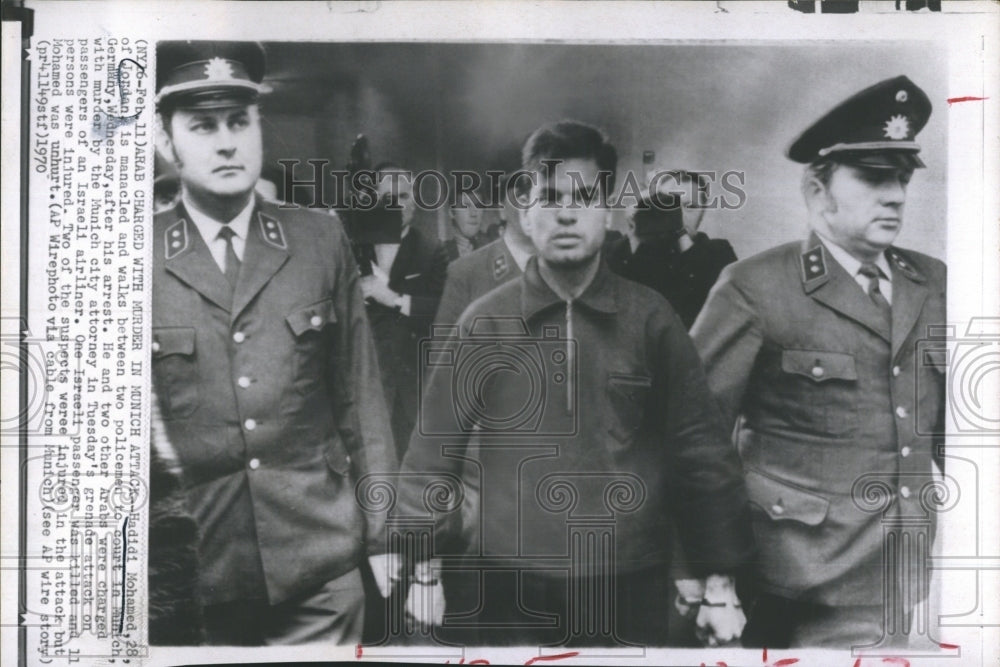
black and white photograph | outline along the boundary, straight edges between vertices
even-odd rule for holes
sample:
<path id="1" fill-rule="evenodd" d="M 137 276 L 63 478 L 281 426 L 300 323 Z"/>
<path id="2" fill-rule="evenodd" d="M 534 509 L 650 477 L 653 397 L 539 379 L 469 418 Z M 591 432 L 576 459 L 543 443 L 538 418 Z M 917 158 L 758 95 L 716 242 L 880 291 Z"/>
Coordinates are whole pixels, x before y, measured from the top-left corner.
<path id="1" fill-rule="evenodd" d="M 67 658 L 165 663 L 341 660 L 485 664 L 990 664 L 997 627 L 996 497 L 1000 322 L 997 300 L 996 78 L 997 6 L 979 2 L 982 36 L 940 3 L 356 3 L 189 3 L 196 28 L 184 32 L 185 11 L 143 9 L 131 3 L 98 34 L 64 38 L 66 11 L 45 30 L 42 2 L 28 50 L 30 146 L 22 150 L 22 224 L 4 248 L 20 245 L 21 311 L 4 309 L 4 344 L 20 345 L 18 410 L 4 410 L 5 468 L 21 467 L 21 542 L 10 542 L 19 617 L 13 639 L 21 665 Z"/>

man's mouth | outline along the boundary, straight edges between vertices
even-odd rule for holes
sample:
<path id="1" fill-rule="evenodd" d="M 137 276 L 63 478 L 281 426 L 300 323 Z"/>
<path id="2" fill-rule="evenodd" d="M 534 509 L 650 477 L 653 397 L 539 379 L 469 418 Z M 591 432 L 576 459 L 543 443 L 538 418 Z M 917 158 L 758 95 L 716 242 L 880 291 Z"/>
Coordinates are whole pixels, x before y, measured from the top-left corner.
<path id="1" fill-rule="evenodd" d="M 236 171 L 243 171 L 244 167 L 240 165 L 224 165 L 213 169 L 213 173 L 220 173 Z"/>

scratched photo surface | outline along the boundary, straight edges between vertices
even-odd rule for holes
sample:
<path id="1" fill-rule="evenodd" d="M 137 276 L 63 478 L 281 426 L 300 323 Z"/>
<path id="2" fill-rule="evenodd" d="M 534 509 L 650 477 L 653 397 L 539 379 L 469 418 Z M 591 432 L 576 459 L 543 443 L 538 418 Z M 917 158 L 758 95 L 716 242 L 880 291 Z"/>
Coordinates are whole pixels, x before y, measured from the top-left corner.
<path id="1" fill-rule="evenodd" d="M 2 325 L 24 377 L 15 412 L 4 409 L 4 436 L 21 433 L 22 445 L 3 448 L 5 472 L 21 469 L 16 632 L 7 629 L 20 663 L 134 661 L 143 664 L 303 660 L 404 661 L 461 664 L 988 664 L 990 628 L 1000 627 L 990 481 L 996 477 L 998 340 L 994 264 L 995 159 L 983 145 L 996 124 L 995 35 L 957 20 L 936 32 L 911 11 L 909 30 L 881 15 L 848 17 L 839 27 L 792 2 L 778 21 L 759 9 L 693 19 L 693 8 L 539 4 L 516 19 L 494 7 L 352 3 L 323 11 L 297 3 L 145 9 L 129 2 L 101 29 L 74 36 L 66 5 L 36 15 L 25 104 L 32 129 L 22 162 L 24 302 Z"/>

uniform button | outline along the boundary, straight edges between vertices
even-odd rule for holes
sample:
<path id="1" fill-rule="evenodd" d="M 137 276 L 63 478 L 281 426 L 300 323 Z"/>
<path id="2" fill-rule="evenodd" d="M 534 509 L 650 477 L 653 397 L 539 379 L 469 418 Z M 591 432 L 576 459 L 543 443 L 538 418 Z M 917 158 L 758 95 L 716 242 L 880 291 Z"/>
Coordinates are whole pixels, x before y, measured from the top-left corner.
<path id="1" fill-rule="evenodd" d="M 773 513 L 777 515 L 781 515 L 783 514 L 785 510 L 783 506 L 782 505 L 774 504 L 771 509 Z"/>
<path id="2" fill-rule="evenodd" d="M 819 366 L 814 366 L 811 370 L 812 375 L 817 378 L 822 377 L 825 372 L 823 368 Z"/>
<path id="3" fill-rule="evenodd" d="M 895 411 L 896 415 L 900 418 L 905 418 L 908 416 L 908 412 L 906 408 L 902 406 L 898 406 Z"/>
<path id="4" fill-rule="evenodd" d="M 900 495 L 905 499 L 909 498 L 911 494 L 910 488 L 906 486 L 902 486 L 901 488 L 900 486 Z"/>
<path id="5" fill-rule="evenodd" d="M 240 387 L 245 389 L 249 387 L 251 383 L 250 377 L 242 376 L 238 378 L 237 382 Z"/>
<path id="6" fill-rule="evenodd" d="M 320 326 L 322 322 L 321 316 L 315 315 L 310 319 L 310 322 L 311 326 L 316 327 Z"/>
<path id="7" fill-rule="evenodd" d="M 242 343 L 246 337 L 242 331 L 238 331 L 233 334 L 233 340 L 237 343 Z"/>
<path id="8" fill-rule="evenodd" d="M 894 377 L 898 377 L 901 371 L 900 367 L 898 366 L 893 366 L 892 370 L 892 374 Z"/>
<path id="9" fill-rule="evenodd" d="M 160 349 L 160 343 L 156 341 L 155 340 L 152 344 L 152 351 L 157 353 Z"/>
<path id="10" fill-rule="evenodd" d="M 245 420 L 244 424 L 245 430 L 252 431 L 256 428 L 257 424 L 253 418 Z"/>
<path id="11" fill-rule="evenodd" d="M 248 463 L 250 469 L 255 470 L 259 468 L 260 464 L 260 460 L 256 458 L 252 458 Z"/>
<path id="12" fill-rule="evenodd" d="M 905 458 L 909 456 L 911 452 L 911 448 L 909 446 L 905 446 L 903 447 L 902 447 L 900 452 L 901 456 Z"/>

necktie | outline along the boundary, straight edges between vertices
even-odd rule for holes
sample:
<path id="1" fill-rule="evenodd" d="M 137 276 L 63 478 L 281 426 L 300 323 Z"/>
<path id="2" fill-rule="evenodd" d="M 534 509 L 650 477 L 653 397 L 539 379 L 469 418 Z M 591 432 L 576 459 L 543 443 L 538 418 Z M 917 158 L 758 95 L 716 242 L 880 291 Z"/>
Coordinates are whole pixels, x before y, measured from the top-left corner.
<path id="1" fill-rule="evenodd" d="M 235 252 L 232 241 L 235 232 L 227 226 L 223 226 L 218 233 L 218 237 L 224 239 L 226 246 L 224 275 L 234 289 L 235 288 L 240 268 L 241 263 Z"/>
<path id="2" fill-rule="evenodd" d="M 890 323 L 891 321 L 891 306 L 880 290 L 879 284 L 882 273 L 877 266 L 872 263 L 863 263 L 858 272 L 858 273 L 868 278 L 869 283 L 868 287 L 867 294 Z"/>

